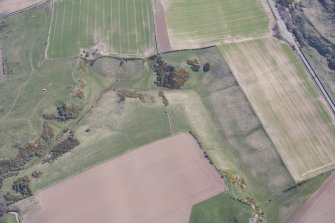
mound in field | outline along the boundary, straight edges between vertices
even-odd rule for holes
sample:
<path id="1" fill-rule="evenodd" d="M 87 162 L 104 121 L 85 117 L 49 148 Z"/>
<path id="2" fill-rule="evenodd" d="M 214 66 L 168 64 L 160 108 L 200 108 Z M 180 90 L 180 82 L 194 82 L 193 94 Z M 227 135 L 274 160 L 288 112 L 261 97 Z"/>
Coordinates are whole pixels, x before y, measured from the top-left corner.
<path id="1" fill-rule="evenodd" d="M 167 24 L 172 48 L 174 49 L 197 48 L 217 44 L 218 42 L 235 40 L 243 38 L 256 37 L 261 36 L 268 32 L 268 16 L 260 0 L 209 0 L 205 1 L 201 0 L 163 0 Z"/>
<path id="2" fill-rule="evenodd" d="M 290 220 L 289 223 L 313 223 L 317 222 L 328 223 L 333 223 L 335 218 L 335 214 L 333 210 L 335 203 L 335 174 L 332 174 L 327 180 L 308 200 Z"/>
<path id="3" fill-rule="evenodd" d="M 263 125 L 274 144 L 295 181 L 298 182 L 312 177 L 335 167 L 335 129 L 333 117 L 330 116 L 330 110 L 325 103 L 320 93 L 312 81 L 310 76 L 306 71 L 302 64 L 287 45 L 279 43 L 273 40 L 264 39 L 260 40 L 222 46 L 221 50 L 236 78 L 245 93 Z"/>
<path id="4" fill-rule="evenodd" d="M 80 48 L 98 48 L 102 54 L 118 54 L 126 56 L 147 56 L 154 53 L 154 35 L 153 20 L 151 4 L 149 0 L 68 0 L 64 1 L 56 0 L 54 2 L 48 49 L 48 57 L 53 58 L 66 58 L 76 56 L 80 53 Z"/>
<path id="5" fill-rule="evenodd" d="M 160 223 L 187 223 L 190 216 L 192 206 L 217 194 L 224 191 L 225 187 L 224 182 L 215 170 L 204 157 L 194 138 L 188 134 L 182 134 L 150 144 L 113 160 L 93 168 L 45 190 L 39 193 L 40 209 L 25 216 L 24 223 L 54 223 L 58 222 L 67 223 L 79 222 L 86 223 L 112 222 L 125 223 Z"/>

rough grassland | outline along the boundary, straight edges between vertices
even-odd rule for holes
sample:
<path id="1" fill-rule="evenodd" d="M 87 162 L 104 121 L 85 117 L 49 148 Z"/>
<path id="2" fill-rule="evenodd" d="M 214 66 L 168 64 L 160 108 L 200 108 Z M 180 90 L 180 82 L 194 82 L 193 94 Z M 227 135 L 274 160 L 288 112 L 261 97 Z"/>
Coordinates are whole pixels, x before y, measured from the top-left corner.
<path id="1" fill-rule="evenodd" d="M 221 47 L 222 52 L 231 68 L 237 80 L 247 96 L 251 104 L 258 115 L 264 127 L 272 140 L 295 181 L 301 181 L 312 177 L 328 170 L 334 167 L 335 155 L 335 127 L 329 111 L 315 86 L 299 60 L 287 46 L 271 40 L 263 39 L 264 40 L 252 41 L 243 43 L 226 45 Z"/>
<path id="2" fill-rule="evenodd" d="M 265 34 L 268 30 L 268 18 L 266 13 L 260 0 L 210 0 L 206 1 L 200 0 L 172 0 L 164 5 L 165 7 L 167 22 L 171 44 L 173 49 L 190 48 L 212 45 L 222 41 L 236 40 L 240 38 L 257 37 Z"/>
<path id="3" fill-rule="evenodd" d="M 69 0 L 63 1 L 59 0 L 55 0 L 53 8 L 53 12 L 48 49 L 48 57 L 53 58 L 63 58 L 72 57 L 78 55 L 81 48 L 89 48 L 94 47 L 99 49 L 103 54 L 142 55 L 147 55 L 153 53 L 153 31 L 152 12 L 151 5 L 149 0 Z"/>

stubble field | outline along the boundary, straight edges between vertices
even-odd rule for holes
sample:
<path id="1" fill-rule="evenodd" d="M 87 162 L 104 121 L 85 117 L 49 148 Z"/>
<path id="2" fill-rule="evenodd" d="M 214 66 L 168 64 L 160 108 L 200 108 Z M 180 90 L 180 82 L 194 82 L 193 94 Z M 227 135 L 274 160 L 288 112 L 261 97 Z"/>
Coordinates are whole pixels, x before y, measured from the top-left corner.
<path id="1" fill-rule="evenodd" d="M 79 54 L 81 48 L 89 48 L 93 47 L 98 48 L 104 54 L 114 54 L 138 56 L 146 55 L 147 56 L 154 52 L 154 36 L 152 12 L 151 4 L 149 0 L 66 0 L 68 1 L 55 0 L 53 7 L 53 13 L 50 32 L 48 51 L 48 57 L 53 58 L 66 58 L 75 56 Z"/>
<path id="2" fill-rule="evenodd" d="M 169 1 L 163 1 L 171 45 L 175 49 L 190 48 L 194 48 L 212 45 L 222 41 L 237 40 L 241 38 L 256 37 L 264 35 L 268 30 L 268 17 L 260 0 L 245 0 L 241 1 L 235 0 L 211 0 L 207 1 L 199 0 L 182 0 L 184 1 L 173 0 Z"/>
<path id="3" fill-rule="evenodd" d="M 221 47 L 222 52 L 233 72 L 237 80 L 244 91 L 263 125 L 277 149 L 290 172 L 296 182 L 302 181 L 310 178 L 328 170 L 334 167 L 335 155 L 335 131 L 333 118 L 330 115 L 330 111 L 324 103 L 319 92 L 301 63 L 290 48 L 273 40 L 262 39 L 264 40 L 251 41 L 243 43 L 226 45 Z"/>

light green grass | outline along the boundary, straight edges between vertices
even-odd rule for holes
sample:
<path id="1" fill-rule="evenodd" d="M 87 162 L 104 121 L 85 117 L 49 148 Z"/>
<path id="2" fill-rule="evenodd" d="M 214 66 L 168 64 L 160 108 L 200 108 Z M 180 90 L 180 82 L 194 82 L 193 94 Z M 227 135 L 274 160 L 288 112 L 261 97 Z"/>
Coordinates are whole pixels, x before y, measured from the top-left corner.
<path id="1" fill-rule="evenodd" d="M 268 18 L 264 8 L 260 0 L 210 0 L 206 1 L 200 0 L 171 0 L 167 5 L 165 9 L 166 13 L 167 24 L 172 44 L 178 48 L 185 46 L 185 48 L 192 46 L 206 46 L 224 40 L 230 40 L 243 37 L 253 37 L 260 36 L 266 33 L 268 29 Z"/>
<path id="2" fill-rule="evenodd" d="M 53 58 L 66 58 L 79 55 L 80 48 L 90 48 L 94 46 L 98 47 L 102 52 L 110 54 L 132 55 L 139 56 L 152 53 L 152 49 L 154 45 L 153 40 L 154 31 L 151 4 L 149 0 L 68 0 L 64 1 L 60 0 L 55 0 L 53 10 L 48 49 L 48 57 Z"/>

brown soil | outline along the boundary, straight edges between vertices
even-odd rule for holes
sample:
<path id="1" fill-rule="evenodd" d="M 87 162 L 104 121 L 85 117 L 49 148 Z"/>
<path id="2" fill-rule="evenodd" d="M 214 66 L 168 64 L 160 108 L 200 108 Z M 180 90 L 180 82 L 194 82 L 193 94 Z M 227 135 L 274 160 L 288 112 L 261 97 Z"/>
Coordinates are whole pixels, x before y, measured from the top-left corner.
<path id="1" fill-rule="evenodd" d="M 131 152 L 116 159 L 95 167 L 43 191 L 39 192 L 40 209 L 25 216 L 23 220 L 24 223 L 71 223 L 75 222 L 88 223 L 112 222 L 123 223 L 187 223 L 190 215 L 192 206 L 217 194 L 224 191 L 225 187 L 224 182 L 204 157 L 202 152 L 199 148 L 196 141 L 188 134 L 181 134 L 176 136 L 153 143 Z"/>
<path id="2" fill-rule="evenodd" d="M 160 52 L 168 52 L 172 50 L 170 43 L 167 27 L 166 23 L 165 16 L 164 8 L 160 2 L 157 2 L 155 9 L 154 24 L 155 22 L 156 35 L 158 47 Z"/>
<path id="3" fill-rule="evenodd" d="M 329 178 L 312 196 L 298 211 L 290 220 L 289 223 L 314 223 L 318 222 L 327 223 L 333 223 L 335 218 L 334 206 L 335 204 L 335 174 L 332 174 Z"/>
<path id="4" fill-rule="evenodd" d="M 43 1 L 44 0 L 0 0 L 0 16 L 1 16 L 15 12 L 32 6 Z"/>

